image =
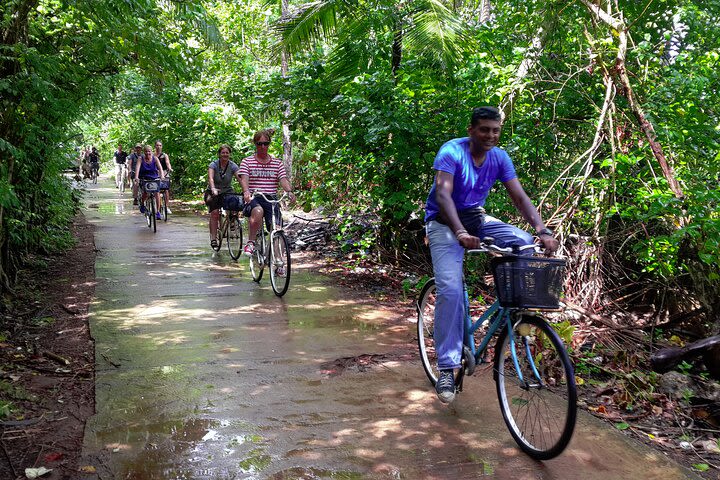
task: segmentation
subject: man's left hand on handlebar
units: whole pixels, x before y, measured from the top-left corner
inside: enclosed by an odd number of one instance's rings
[[[542,244],[545,249],[545,253],[549,256],[558,250],[559,246],[559,242],[552,234],[546,233],[539,233],[538,237]]]

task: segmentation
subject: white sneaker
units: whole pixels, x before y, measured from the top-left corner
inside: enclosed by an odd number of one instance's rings
[[[172,214],[172,213],[169,207],[167,207],[167,213],[168,215]]]

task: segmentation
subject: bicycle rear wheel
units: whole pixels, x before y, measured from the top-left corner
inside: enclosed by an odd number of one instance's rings
[[[419,351],[423,367],[428,378],[434,387],[439,375],[439,371],[437,367],[437,358],[434,339],[434,326],[436,294],[436,287],[434,279],[430,279],[424,286],[420,294],[417,305],[418,311],[417,332],[417,336]]]
[[[569,443],[575,427],[577,395],[573,369],[563,344],[559,337],[546,321],[538,317],[525,315],[515,321],[510,335],[506,326],[499,336],[495,351],[495,377],[498,397],[504,419],[513,437],[523,451],[535,459],[546,460],[559,455]]]
[[[290,246],[287,238],[283,232],[277,232],[271,236],[270,253],[270,261],[269,270],[272,289],[277,296],[282,296],[286,293],[289,286],[291,270]]]
[[[233,214],[228,218],[227,239],[227,245],[229,254],[233,260],[238,260],[242,254],[243,239],[242,224],[237,214]]]
[[[265,237],[262,229],[257,235],[255,242],[255,247],[250,259],[250,269],[254,281],[259,283],[262,278],[265,261],[264,253],[265,249]]]

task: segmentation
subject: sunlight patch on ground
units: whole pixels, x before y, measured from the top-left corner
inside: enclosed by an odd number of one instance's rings
[[[187,342],[189,338],[185,332],[179,331],[174,332],[170,331],[165,333],[162,335],[139,335],[138,338],[146,339],[149,340],[158,346],[169,345],[177,345],[182,344]]]
[[[371,429],[373,432],[373,436],[377,438],[382,438],[386,436],[391,432],[394,433],[400,433],[403,429],[402,422],[398,419],[392,418],[373,423]]]

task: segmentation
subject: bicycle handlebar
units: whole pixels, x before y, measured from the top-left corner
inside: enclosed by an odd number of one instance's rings
[[[288,193],[284,192],[277,200],[274,200],[268,199],[266,195],[262,192],[260,192],[256,191],[251,194],[252,197],[261,197],[265,200],[270,203],[279,203],[287,197]]]
[[[521,254],[527,250],[531,250],[534,252],[541,252],[540,247],[536,244],[532,244],[513,247],[500,247],[491,243],[491,239],[484,239],[481,242],[480,248],[467,250],[467,254],[488,253],[498,256],[511,255]]]

